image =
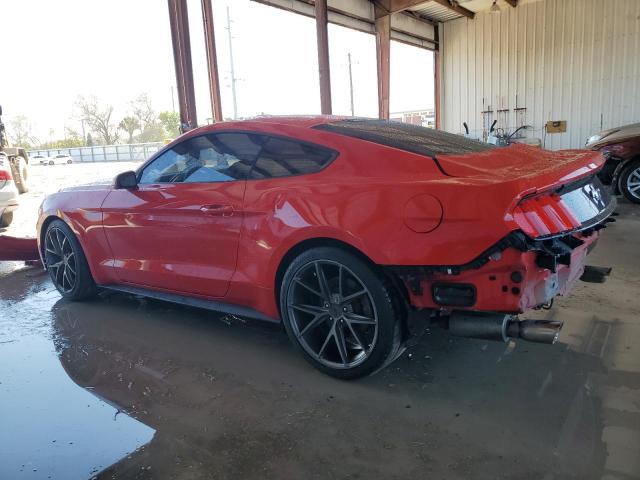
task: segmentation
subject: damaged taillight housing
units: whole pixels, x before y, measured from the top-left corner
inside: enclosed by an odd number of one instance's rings
[[[569,206],[565,203],[560,195],[553,193],[538,196],[526,198],[518,204],[513,213],[514,220],[518,225],[522,231],[533,238],[554,235],[579,228],[582,224],[573,213]]]
[[[612,213],[616,205],[615,199],[607,188],[603,186],[596,175],[560,188],[553,191],[526,197],[520,201],[513,211],[513,219],[522,231],[533,238],[553,237],[567,232],[589,228],[603,221]]]

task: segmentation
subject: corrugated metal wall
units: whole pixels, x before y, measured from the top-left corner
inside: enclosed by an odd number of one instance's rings
[[[516,9],[503,5],[500,14],[480,13],[473,20],[461,19],[441,24],[442,72],[442,91],[441,104],[444,129],[456,133],[463,131],[462,123],[466,121],[472,131],[480,137],[483,133],[482,111],[493,110],[493,119],[499,119],[499,126],[511,129],[517,124],[516,107],[523,108],[524,122],[535,128],[526,135],[544,139],[544,123],[549,120],[567,120],[567,133],[546,134],[545,146],[551,149],[582,147],[589,136],[599,130],[640,121],[640,0],[524,0]]]

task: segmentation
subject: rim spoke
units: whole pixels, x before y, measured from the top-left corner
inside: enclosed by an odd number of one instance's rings
[[[318,315],[323,314],[328,312],[325,308],[317,306],[304,304],[294,304],[290,307],[297,310],[314,315]]]
[[[366,349],[358,334],[356,332],[351,322],[347,319],[345,321],[350,331],[351,335],[358,346],[360,348],[364,351],[366,351]]]
[[[319,314],[305,326],[302,331],[299,332],[298,337],[302,337],[303,336],[310,331],[314,329],[325,321],[325,314]]]
[[[342,265],[339,266],[338,279],[338,293],[341,297],[343,293],[343,270],[344,270]]]
[[[337,324],[335,327],[335,332],[334,336],[338,351],[343,365],[347,365],[349,359],[345,340],[344,331],[342,326]]]
[[[68,268],[71,273],[75,276],[76,273],[75,268],[75,258],[73,261],[73,265],[72,267],[72,262],[70,261],[73,257],[71,254],[68,258],[67,265]]]
[[[360,324],[370,325],[374,325],[377,323],[375,319],[361,315],[353,313],[345,313],[344,316],[347,321],[351,323]]]
[[[315,295],[319,297],[324,299],[325,298],[322,293],[317,291],[317,290],[300,280],[301,279],[296,278],[294,281],[299,285],[301,286]]]
[[[55,230],[56,238],[60,254],[64,254],[62,242],[60,238],[61,234],[61,232],[57,229]]]
[[[331,329],[327,335],[323,344],[317,354],[318,358],[321,358],[324,351],[332,337],[335,335],[335,324]]]
[[[315,268],[319,284],[323,295],[326,300],[330,302],[331,296],[330,291],[326,277],[324,272],[319,262],[315,262]]]
[[[52,268],[59,268],[63,263],[63,261],[61,260],[57,262],[50,265],[48,265]]]
[[[369,292],[368,291],[364,289],[349,295],[343,298],[343,302],[349,302],[355,299],[367,294]]]

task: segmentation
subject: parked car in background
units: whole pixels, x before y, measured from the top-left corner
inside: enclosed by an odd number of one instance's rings
[[[49,157],[42,155],[37,154],[30,157],[32,161],[38,164],[42,165],[46,165],[49,161]]]
[[[516,314],[549,305],[555,296],[567,294],[584,274],[601,277],[585,264],[617,202],[596,176],[605,161],[600,153],[581,150],[554,152],[517,144],[501,148],[424,127],[382,120],[313,116],[263,118],[210,125],[190,131],[169,144],[138,169],[118,175],[113,183],[75,187],[47,196],[42,205],[38,222],[38,248],[55,286],[66,300],[81,300],[107,288],[265,320],[283,321],[288,335],[309,362],[324,372],[340,378],[354,378],[371,373],[397,358],[408,335],[410,318],[427,323],[434,316],[446,321],[452,334],[505,341],[514,338],[551,344],[558,338],[561,322],[550,320],[519,320]]]
[[[2,152],[0,152],[0,228],[5,228],[9,226],[13,219],[13,211],[18,208],[18,198],[19,194],[12,176],[12,170],[8,156]]]
[[[607,160],[603,169],[599,175],[604,184],[611,185],[616,193],[620,193],[633,203],[640,204],[640,122],[600,132],[589,138],[585,146],[590,149],[600,151]]]
[[[48,157],[48,161],[46,164],[50,165],[59,164],[69,164],[73,163],[73,161],[72,157],[67,154],[58,154],[52,157]]]

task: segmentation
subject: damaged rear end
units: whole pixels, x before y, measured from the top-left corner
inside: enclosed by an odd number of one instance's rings
[[[416,308],[438,311],[453,335],[500,340],[519,338],[535,342],[554,343],[563,322],[554,320],[521,320],[516,316],[531,309],[550,308],[555,297],[568,294],[578,281],[603,282],[611,269],[587,265],[587,256],[595,246],[602,230],[614,219],[616,202],[609,189],[603,186],[597,176],[604,160],[598,153],[581,151],[548,152],[528,147],[518,147],[491,151],[472,156],[442,157],[437,159],[443,170],[449,175],[475,182],[490,182],[486,187],[495,192],[513,192],[512,201],[503,214],[508,233],[471,261],[460,265],[435,265],[394,267],[395,272],[402,278],[408,290],[411,304]]]

